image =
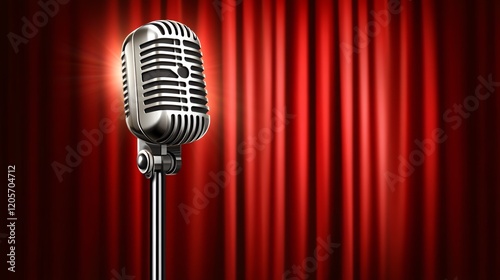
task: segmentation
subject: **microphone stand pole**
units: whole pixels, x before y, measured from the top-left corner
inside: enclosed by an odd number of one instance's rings
[[[150,245],[151,249],[150,256],[151,262],[150,266],[151,276],[151,280],[165,280],[165,256],[166,251],[165,238],[166,231],[165,214],[166,216],[165,207],[165,176],[163,170],[159,171],[154,171],[150,181],[151,188],[150,207],[150,226],[151,224],[150,233]]]
[[[166,280],[166,241],[165,237],[166,233],[166,202],[165,175],[177,174],[181,166],[181,150],[180,146],[171,146],[154,144],[138,139],[138,149],[137,164],[140,172],[150,179],[150,251],[150,280]]]

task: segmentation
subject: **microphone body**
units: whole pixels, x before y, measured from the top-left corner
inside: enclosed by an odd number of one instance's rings
[[[155,21],[140,27],[134,31],[125,39],[122,50],[122,70],[124,85],[124,97],[126,121],[131,132],[137,137],[147,142],[171,146],[189,143],[199,139],[206,133],[210,122],[208,112],[202,55],[200,43],[195,33],[183,24],[172,21]]]
[[[137,165],[141,173],[151,180],[151,280],[165,280],[165,175],[177,174],[181,166],[181,145],[193,142],[204,136],[210,124],[208,103],[200,41],[194,32],[182,23],[168,20],[158,20],[139,27],[128,35],[124,41],[121,56],[125,115],[128,128],[138,139]]]

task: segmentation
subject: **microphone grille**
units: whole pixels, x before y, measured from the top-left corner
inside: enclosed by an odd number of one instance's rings
[[[207,131],[210,120],[207,114],[209,111],[202,56],[200,43],[195,33],[183,24],[168,20],[158,20],[142,26],[131,33],[124,42],[122,52],[122,66],[125,113],[129,127],[135,135],[147,141],[172,145],[185,144],[201,138]]]
[[[129,96],[127,78],[127,70],[126,65],[125,54],[126,53],[122,52],[121,57],[121,62],[122,78],[123,84],[124,104],[124,109],[126,117],[128,117],[130,114],[129,101]]]

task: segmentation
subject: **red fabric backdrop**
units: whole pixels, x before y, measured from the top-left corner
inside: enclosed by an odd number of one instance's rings
[[[15,52],[8,33],[23,34],[23,16],[33,23],[33,16],[43,8],[34,1],[7,1],[3,9],[2,82],[6,87],[1,113],[2,169],[15,163],[17,188],[16,273],[6,272],[7,239],[1,238],[1,273],[11,279],[133,279],[148,279],[149,182],[135,168],[136,144],[123,119],[119,56],[122,39],[136,27],[156,19],[175,19],[191,27],[201,39],[212,124],[205,138],[185,146],[181,173],[167,178],[167,279],[283,279],[333,279],[494,279],[500,277],[500,85],[500,1],[365,0],[355,1],[216,0],[166,1],[68,1]],[[1,195],[2,222],[6,213],[6,196]],[[71,156],[73,150],[83,154],[80,161]],[[95,135],[93,144],[86,135]]]

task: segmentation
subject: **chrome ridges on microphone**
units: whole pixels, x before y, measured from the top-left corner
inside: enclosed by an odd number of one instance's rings
[[[201,46],[196,34],[183,24],[173,21],[158,20],[142,26],[134,31],[125,39],[122,49],[122,72],[124,87],[124,102],[127,125],[136,136],[144,141],[157,144],[178,145],[189,143],[200,139],[207,131],[210,123],[208,103],[203,64]]]

